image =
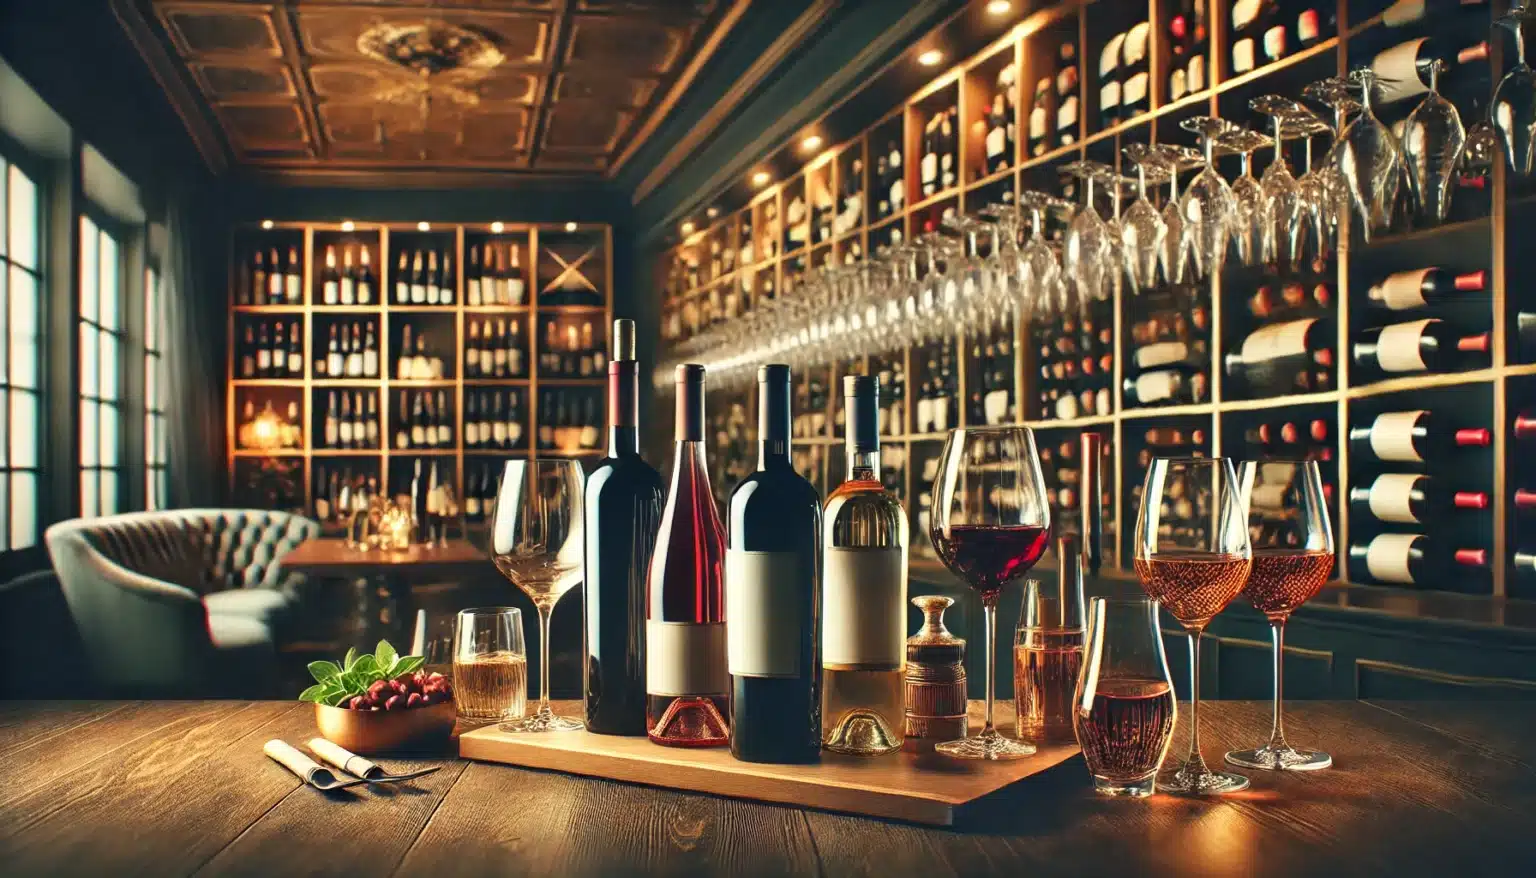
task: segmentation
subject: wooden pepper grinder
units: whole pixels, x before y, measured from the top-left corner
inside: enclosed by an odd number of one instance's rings
[[[925,615],[924,627],[907,640],[905,682],[905,749],[921,752],[931,751],[935,744],[967,737],[967,688],[964,664],[965,641],[954,636],[944,625],[943,612],[955,603],[951,597],[924,595],[910,599]]]

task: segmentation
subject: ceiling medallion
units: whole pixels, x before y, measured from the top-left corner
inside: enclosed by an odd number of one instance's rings
[[[480,102],[475,86],[506,60],[504,55],[486,35],[471,29],[429,19],[424,21],[379,23],[365,31],[358,38],[358,50],[364,56],[417,75],[411,84],[383,90],[377,97],[384,101],[399,102],[422,98],[428,90],[438,90],[455,103],[473,106]]]

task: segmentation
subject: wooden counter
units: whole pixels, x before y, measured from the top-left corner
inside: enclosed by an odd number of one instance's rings
[[[1536,762],[1528,749],[1536,738],[1536,705],[1497,703],[1315,702],[1295,704],[1287,722],[1292,741],[1329,749],[1337,763],[1329,772],[1281,775],[1257,772],[1250,792],[1220,801],[1196,801],[1160,796],[1142,802],[1095,797],[1078,758],[1037,777],[1028,796],[991,801],[960,829],[941,830],[456,760],[410,789],[326,795],[308,788],[262,753],[261,744],[274,736],[299,744],[314,733],[312,709],[294,702],[36,702],[0,704],[0,870],[7,876],[135,874],[152,875],[540,875],[675,874],[920,875],[1169,874],[1326,875],[1529,874],[1536,861]],[[1258,744],[1268,732],[1268,704],[1225,701],[1202,710],[1207,753],[1216,758],[1230,746]]]

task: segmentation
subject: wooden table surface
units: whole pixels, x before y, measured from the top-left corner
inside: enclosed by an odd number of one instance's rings
[[[278,562],[285,570],[320,575],[347,573],[358,575],[377,575],[423,577],[451,575],[488,567],[490,560],[486,553],[466,540],[454,540],[439,548],[414,543],[404,550],[360,550],[349,548],[342,538],[316,537],[305,541],[282,557]]]
[[[1322,745],[1336,757],[1334,769],[1310,774],[1257,773],[1250,792],[1220,800],[1107,800],[1094,796],[1080,759],[1072,759],[981,810],[963,828],[938,829],[454,760],[413,788],[326,796],[305,786],[262,753],[262,742],[278,736],[298,745],[315,733],[311,707],[294,702],[0,702],[0,872],[8,876],[54,875],[453,875],[771,874],[882,876],[1160,874],[1320,875],[1520,875],[1536,870],[1536,762],[1526,750],[1536,738],[1536,706],[1522,704],[1301,702],[1290,708],[1288,730],[1294,743]],[[1229,701],[1204,706],[1202,734],[1209,755],[1260,742],[1269,730],[1267,704]]]

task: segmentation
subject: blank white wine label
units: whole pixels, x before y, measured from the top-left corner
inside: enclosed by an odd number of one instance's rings
[[[1427,36],[1401,43],[1376,55],[1371,65],[1375,72],[1379,98],[1384,103],[1394,102],[1428,91],[1417,72],[1420,46],[1426,41]]]
[[[1206,85],[1205,80],[1205,58],[1203,52],[1192,58],[1189,64],[1186,84],[1189,92],[1196,92],[1204,89]]]
[[[1237,73],[1248,72],[1254,68],[1255,62],[1254,40],[1250,38],[1245,38],[1238,41],[1233,48],[1233,71]]]
[[[1306,350],[1306,337],[1309,329],[1316,322],[1316,318],[1308,318],[1264,327],[1250,334],[1245,340],[1239,354],[1244,363],[1256,363],[1294,355],[1304,354]]]
[[[798,677],[801,673],[801,622],[814,585],[814,560],[795,552],[765,552],[727,550],[725,569],[728,668],[731,675],[766,677]]]
[[[1182,361],[1188,356],[1188,346],[1185,342],[1173,341],[1156,343],[1141,346],[1136,350],[1135,357],[1138,368],[1143,369],[1150,369]]]
[[[1109,76],[1119,66],[1121,57],[1121,47],[1127,36],[1127,33],[1120,33],[1110,39],[1101,52],[1098,71],[1101,79]]]
[[[726,654],[726,623],[695,623],[646,620],[646,690],[649,695],[671,696],[728,694],[729,688]]]
[[[1070,95],[1062,101],[1057,113],[1057,128],[1061,129],[1075,126],[1077,119],[1077,99],[1076,95]]]
[[[1428,303],[1422,293],[1422,284],[1429,272],[1429,268],[1412,271],[1396,273],[1389,276],[1378,285],[1380,300],[1390,310],[1404,310],[1422,307]]]
[[[1370,448],[1378,459],[1386,461],[1422,463],[1423,459],[1413,444],[1413,428],[1421,416],[1428,413],[1424,410],[1385,413],[1377,416],[1370,430]]]
[[[1037,103],[1031,110],[1029,122],[1029,136],[1033,139],[1043,138],[1047,132],[1048,113],[1043,103]]]
[[[824,553],[823,596],[823,666],[863,670],[890,670],[903,668],[907,593],[907,559],[904,547],[880,548],[827,548]]]
[[[1149,76],[1144,70],[1133,75],[1125,82],[1122,100],[1128,106],[1133,106],[1146,99]]]
[[[987,157],[994,158],[1003,154],[1005,150],[1006,142],[1006,134],[1004,128],[998,127],[990,130],[986,138],[986,144],[985,148]]]
[[[1139,63],[1146,57],[1150,35],[1150,22],[1142,21],[1131,28],[1127,33],[1123,51],[1124,63],[1128,66],[1133,66]]]
[[[1174,372],[1162,371],[1140,375],[1135,381],[1134,388],[1137,401],[1141,404],[1145,404],[1171,398],[1174,394],[1175,386]]]
[[[1368,494],[1368,505],[1371,512],[1378,519],[1386,522],[1415,523],[1419,521],[1412,511],[1411,498],[1415,487],[1423,476],[1415,474],[1393,473],[1379,475],[1370,487]]]
[[[1111,80],[1102,87],[1100,93],[1100,104],[1101,110],[1111,110],[1119,106],[1121,99],[1121,86],[1119,81]]]
[[[1410,551],[1419,535],[1409,534],[1382,534],[1373,539],[1367,549],[1366,560],[1367,570],[1372,577],[1380,581],[1407,584],[1414,584],[1409,565]]]
[[[1437,320],[1429,318],[1384,327],[1379,333],[1377,341],[1377,360],[1382,370],[1395,373],[1427,370],[1427,365],[1423,359],[1420,341],[1426,328]]]

